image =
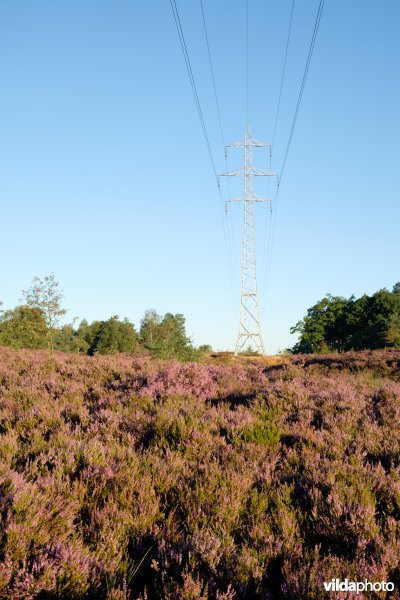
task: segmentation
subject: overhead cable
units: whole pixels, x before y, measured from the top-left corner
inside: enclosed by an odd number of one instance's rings
[[[297,120],[300,107],[306,82],[312,57],[320,22],[324,5],[324,0],[320,0],[311,41],[306,63],[299,94],[288,141],[280,174],[280,182],[281,182],[287,159],[292,140],[293,134]]]
[[[285,152],[276,192],[274,198],[273,226],[272,227],[271,242],[269,245],[269,258],[267,255],[267,269],[266,280],[269,280],[272,258],[272,253],[278,209],[279,192],[282,179],[293,136],[305,87],[313,53],[316,39],[324,6],[324,0],[320,0],[314,25],[313,32],[308,53],[305,67],[298,97],[289,137]],[[267,294],[267,286],[265,286],[265,299]],[[264,309],[265,311],[266,302],[264,302]]]
[[[230,269],[230,274],[233,299],[235,295],[233,280],[233,267],[232,258],[228,241],[228,235],[225,228],[225,223],[223,217],[223,200],[218,176],[212,151],[203,115],[189,56],[186,43],[180,18],[176,0],[170,0],[170,3],[174,18],[182,51],[184,58],[194,98],[201,126],[207,149],[211,165],[218,191],[220,203],[221,217],[224,235],[225,248]]]
[[[209,63],[210,69],[217,112],[220,132],[225,159],[226,171],[228,171],[227,152],[225,146],[225,138],[222,123],[220,107],[218,97],[214,71],[208,34],[205,13],[203,4],[203,0],[200,0],[204,32],[206,41]],[[233,285],[236,292],[236,273],[235,250],[235,245],[233,232],[232,215],[231,213],[231,222],[228,221],[227,207],[227,203],[225,203],[225,209],[226,225],[230,260],[232,271]],[[228,196],[230,196],[230,189],[229,178],[227,178]]]
[[[188,53],[178,10],[175,0],[170,0],[171,5],[177,30],[181,45],[182,52],[184,57],[190,82],[196,105],[197,110],[201,125],[207,148],[212,168],[217,182],[218,184],[218,177],[212,152],[201,107],[196,85]]]
[[[200,0],[201,9],[202,13],[203,24],[206,41],[209,61],[210,68],[212,79],[214,95],[216,104],[219,124],[220,132],[222,140],[223,146],[225,146],[225,142],[223,130],[220,110],[217,92],[216,87],[215,78],[210,48],[206,22],[204,10],[203,2],[204,1]]]
[[[249,125],[249,0],[246,0],[246,129]]]
[[[274,126],[273,132],[272,143],[273,148],[275,138],[280,108],[282,94],[285,74],[289,44],[291,32],[293,16],[295,0],[292,0],[292,4],[289,25],[285,51],[280,87],[278,99],[277,108]]]
[[[275,140],[281,102],[284,80],[285,76],[287,59],[292,25],[295,0],[292,0],[288,31],[286,42],[279,92],[272,139],[271,145],[273,150]],[[264,234],[263,257],[267,258],[269,257],[269,253],[271,241],[271,234],[272,218],[268,218],[268,213],[266,213],[265,229]],[[262,284],[262,291],[265,290],[267,270],[265,272]],[[270,180],[268,179],[267,197],[269,195],[269,188]],[[272,202],[270,205],[270,214],[272,214]],[[271,151],[270,153],[270,171],[271,169]],[[267,223],[269,223],[268,228],[268,237],[267,234]]]

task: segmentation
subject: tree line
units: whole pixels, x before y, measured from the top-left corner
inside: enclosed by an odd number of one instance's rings
[[[173,358],[180,360],[194,360],[212,349],[207,344],[196,348],[186,333],[185,319],[182,314],[167,313],[163,316],[152,309],[146,311],[141,321],[139,331],[127,318],[121,319],[115,315],[106,320],[89,322],[84,319],[77,326],[75,322],[67,324],[60,323],[66,312],[62,305],[63,294],[53,274],[42,279],[35,277],[30,288],[23,291],[23,298],[17,307],[7,310],[0,310],[0,345],[8,346],[17,349],[45,349],[79,353],[90,355],[124,353],[148,353],[155,357],[164,359]]]
[[[310,353],[341,352],[353,350],[375,349],[387,347],[400,347],[400,281],[389,291],[385,288],[378,291],[370,296],[365,294],[357,299],[353,294],[350,298],[328,295],[307,310],[307,315],[289,330],[300,335],[299,340],[290,351],[297,353]]]

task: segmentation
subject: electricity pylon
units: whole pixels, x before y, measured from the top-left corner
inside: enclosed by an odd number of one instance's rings
[[[244,168],[234,171],[227,172],[220,175],[231,177],[236,176],[243,177],[244,183],[244,193],[226,201],[231,202],[243,202],[244,208],[244,218],[242,260],[242,285],[240,309],[240,322],[235,351],[236,356],[242,350],[248,342],[250,347],[254,344],[258,352],[263,355],[265,354],[260,328],[256,270],[255,236],[254,223],[254,203],[271,201],[269,199],[255,194],[253,190],[253,176],[275,176],[275,173],[253,167],[253,148],[271,148],[271,145],[253,139],[248,128],[243,140],[229,144],[225,147],[244,148]]]

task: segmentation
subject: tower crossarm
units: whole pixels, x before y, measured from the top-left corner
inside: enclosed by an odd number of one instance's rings
[[[230,147],[237,148],[246,146],[259,147],[264,147],[271,148],[272,146],[273,145],[269,144],[256,140],[253,138],[246,136],[247,137],[243,140],[236,141],[225,145],[226,148]]]
[[[220,176],[225,176],[229,177],[236,176],[240,177],[247,176],[277,176],[277,173],[270,171],[253,167],[246,167],[246,169],[242,168],[232,171],[221,173]]]
[[[253,201],[258,202],[272,202],[272,200],[273,199],[262,196],[256,195],[258,194],[253,193],[252,198],[253,196]]]
[[[272,202],[272,199],[258,195],[253,192],[251,198],[248,200],[255,202]],[[232,198],[227,199],[225,202],[244,202],[244,194],[240,194]]]
[[[238,176],[240,177],[244,175],[244,170],[242,169],[238,169],[238,170],[221,173],[220,176],[228,176],[226,177]]]
[[[277,175],[277,173],[274,173],[274,172],[256,168],[254,167],[252,167],[250,172],[248,173],[251,174],[254,176],[272,176],[272,177]]]

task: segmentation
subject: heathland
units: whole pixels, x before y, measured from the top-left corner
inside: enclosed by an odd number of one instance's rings
[[[0,348],[0,597],[5,599],[44,598],[132,599],[137,598],[228,599],[321,598],[325,595],[323,583],[333,578],[392,582],[400,588],[400,350],[392,349],[317,356],[285,356],[272,361],[259,357],[239,359],[227,356],[211,356],[202,363],[157,360],[144,355],[86,356],[56,352]]]

